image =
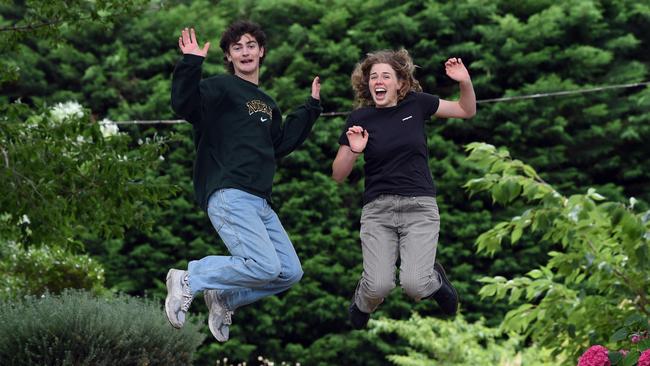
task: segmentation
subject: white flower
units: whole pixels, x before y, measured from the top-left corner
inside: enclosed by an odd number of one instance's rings
[[[74,101],[69,101],[64,103],[57,103],[51,110],[51,115],[53,120],[59,123],[66,119],[75,117],[80,118],[84,116],[83,107],[78,102]]]
[[[159,160],[164,161],[165,160],[164,156],[160,155],[159,158]]]
[[[582,210],[582,206],[581,205],[577,205],[572,208],[573,209],[569,212],[568,216],[570,220],[577,223],[579,219],[579,214]]]
[[[100,129],[103,136],[105,138],[117,135],[119,132],[118,125],[108,119],[105,118],[99,122],[100,126]]]
[[[21,224],[30,224],[31,222],[26,214],[24,214],[20,219],[18,223]]]
[[[84,143],[85,142],[85,138],[81,135],[78,135],[76,139],[76,142],[80,144]]]

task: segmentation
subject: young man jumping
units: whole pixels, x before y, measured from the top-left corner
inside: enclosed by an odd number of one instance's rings
[[[200,48],[193,29],[184,28],[178,41],[183,57],[176,66],[173,76],[171,98],[172,109],[193,125],[196,154],[193,176],[195,196],[229,251],[230,256],[211,255],[189,262],[187,270],[170,269],[166,277],[167,293],[165,304],[166,314],[172,326],[179,328],[183,326],[186,314],[194,297],[202,290],[209,310],[209,328],[219,342],[228,341],[232,312],[238,308],[262,298],[287,290],[301,279],[303,273],[299,259],[291,242],[278,217],[269,204],[277,158],[287,155],[303,143],[320,113],[320,82],[318,77],[313,78],[311,94],[306,103],[287,116],[284,122],[275,101],[258,87],[260,67],[266,52],[266,36],[257,24],[246,21],[236,21],[225,30],[220,41],[228,74],[201,79],[202,64],[210,46],[209,42]]]

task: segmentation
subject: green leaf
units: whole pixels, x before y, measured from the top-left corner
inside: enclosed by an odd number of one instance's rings
[[[516,288],[511,291],[509,302],[511,304],[512,304],[516,302],[520,299],[522,294],[523,294],[524,290],[523,288]]]
[[[576,333],[576,326],[573,324],[569,324],[568,328],[567,326],[567,330],[568,334],[572,337],[575,337]]]
[[[618,342],[627,338],[628,334],[628,330],[626,328],[622,328],[618,330],[611,336],[609,341],[612,342]]]
[[[476,281],[483,283],[493,283],[495,282],[493,278],[491,277],[485,276],[480,278]]]
[[[508,201],[508,195],[506,191],[504,189],[503,185],[500,184],[496,184],[492,186],[491,191],[492,196],[494,202],[502,204],[506,204]]]
[[[635,258],[638,264],[639,263],[642,267],[642,268],[646,269],[650,268],[650,264],[648,259],[649,255],[649,246],[647,245],[641,245],[636,249],[635,254]]]
[[[488,189],[493,183],[484,178],[476,178],[478,179],[473,179],[467,182],[464,186],[467,189],[472,193],[477,193]]]
[[[623,231],[630,239],[634,241],[638,240],[642,237],[645,232],[645,228],[634,215],[626,211],[622,217],[621,224]]]
[[[596,201],[600,201],[605,200],[605,197],[596,192],[597,191],[593,188],[589,188],[586,196]]]
[[[623,359],[623,355],[618,351],[608,351],[608,357],[612,365],[616,365]]]
[[[537,174],[535,170],[529,165],[524,164],[523,166],[523,170],[526,175],[527,176],[532,178],[537,176]]]
[[[504,189],[506,197],[506,202],[510,202],[514,200],[521,194],[522,188],[521,186],[516,180],[512,179],[508,179],[504,184]]]
[[[524,230],[520,227],[522,226],[517,225],[511,234],[511,243],[514,244],[521,238],[523,231]]]
[[[639,314],[634,314],[625,319],[625,323],[624,321],[625,326],[630,327],[631,325],[645,321],[644,317]]]
[[[621,364],[623,366],[635,366],[639,358],[640,354],[637,350],[632,350],[625,356]]]
[[[492,285],[487,285],[482,287],[479,291],[479,296],[480,294],[481,298],[492,297],[497,293],[497,288],[498,286],[494,284],[490,284]]]

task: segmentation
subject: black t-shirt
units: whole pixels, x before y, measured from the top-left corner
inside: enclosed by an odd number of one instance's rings
[[[364,205],[382,194],[390,194],[408,196],[435,196],[436,192],[431,172],[428,165],[428,157],[427,138],[425,134],[425,123],[437,111],[439,104],[439,97],[430,94],[411,92],[395,106],[386,108],[365,107],[353,111],[348,117],[345,128],[339,140],[340,145],[350,145],[346,133],[348,128],[354,125],[361,126],[369,132],[369,138],[364,154],[365,189],[363,199]]]

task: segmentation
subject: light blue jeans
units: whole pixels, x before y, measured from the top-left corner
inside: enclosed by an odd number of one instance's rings
[[[208,256],[201,259],[189,262],[188,267],[190,288],[194,294],[207,289],[216,289],[229,309],[233,310],[262,298],[287,290],[301,279],[303,273],[299,259],[291,242],[278,217],[265,199],[237,189],[223,189],[217,191],[210,196],[208,203],[208,216],[232,256]]]

